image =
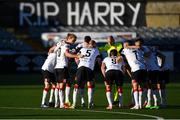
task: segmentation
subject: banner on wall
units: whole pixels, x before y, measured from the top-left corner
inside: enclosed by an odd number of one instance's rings
[[[146,26],[145,7],[146,9],[146,0],[43,0],[45,1],[39,0],[20,0],[16,1],[8,0],[2,0],[0,3],[0,25],[5,26],[24,27],[31,26],[29,27],[38,26],[57,26],[61,25],[68,26],[70,25],[75,26],[106,26],[104,25],[113,26]]]

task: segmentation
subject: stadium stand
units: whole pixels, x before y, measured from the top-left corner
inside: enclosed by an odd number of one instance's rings
[[[27,52],[32,51],[33,51],[32,47],[24,42],[20,40],[16,39],[16,37],[12,35],[12,34],[1,28],[0,29],[0,50],[16,51],[21,51],[19,52],[25,51],[29,51]]]
[[[140,38],[141,36],[145,41],[146,43],[155,44],[180,44],[180,36],[179,31],[180,33],[180,27],[175,28],[167,27],[138,27],[132,26],[134,27],[118,26],[111,27],[107,26],[97,26],[93,27],[89,26],[79,26],[75,27],[70,26],[66,27],[62,26],[59,26],[57,29],[58,32],[136,32]]]
[[[34,28],[35,29],[31,28],[29,30],[28,36],[35,39],[35,38],[39,39],[39,36],[44,32],[88,32],[136,32],[138,36],[144,39],[146,44],[157,45],[162,45],[160,44],[167,45],[180,45],[180,27],[173,28],[171,27],[139,27],[131,26],[133,27],[119,26],[75,26],[58,26],[60,27],[56,27],[48,28],[44,27],[40,29]],[[25,40],[23,41],[18,39],[12,34],[1,28],[0,29],[0,49],[3,50],[23,51],[33,51],[34,46],[31,45],[25,42]],[[32,42],[35,43],[35,41]]]

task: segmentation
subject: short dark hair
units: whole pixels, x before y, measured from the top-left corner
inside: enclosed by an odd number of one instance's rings
[[[116,49],[114,49],[110,51],[110,56],[117,56],[118,53]]]
[[[91,37],[89,36],[85,36],[84,38],[84,42],[89,43],[91,41]]]
[[[144,41],[143,39],[139,37],[140,38],[136,38],[135,41],[136,42],[141,42],[143,45]]]

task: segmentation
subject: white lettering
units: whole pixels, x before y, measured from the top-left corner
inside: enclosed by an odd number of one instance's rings
[[[48,24],[48,20],[49,16],[55,16],[59,13],[59,9],[57,4],[54,2],[45,2],[44,5],[44,15],[46,23]],[[48,7],[53,7],[54,9],[54,11],[50,11],[52,12],[48,11]]]
[[[82,12],[82,14],[80,20],[80,25],[83,25],[86,17],[87,17],[88,21],[90,25],[93,25],[93,21],[91,15],[90,8],[89,7],[89,3],[87,2],[85,2]]]
[[[111,6],[110,15],[110,21],[111,25],[114,25],[115,24],[115,20],[117,20],[117,21],[120,25],[124,25],[123,21],[118,17],[122,16],[124,14],[125,8],[123,4],[118,2],[113,2],[109,5]],[[115,8],[117,8],[119,10],[121,11],[115,12]]]
[[[104,25],[108,25],[106,21],[104,20],[103,16],[107,16],[110,10],[109,4],[105,2],[96,2],[95,4],[95,8],[94,11],[95,9],[94,17],[95,21],[94,19],[95,23],[95,25],[98,25],[99,23],[99,19]],[[100,7],[104,7],[106,9],[102,12],[100,12],[99,9]]]
[[[67,8],[68,18],[67,16],[68,21],[68,25],[72,25],[73,23],[72,22],[72,18],[74,15],[75,19],[75,25],[79,25],[79,11],[80,13],[79,8],[79,2],[76,2],[75,4],[75,8],[74,9],[76,10],[72,11],[72,7],[71,2],[68,2]]]
[[[137,17],[140,9],[141,4],[139,3],[136,4],[136,7],[134,7],[129,3],[127,3],[128,5],[134,13],[133,16],[132,23],[130,24],[135,25],[137,21]]]
[[[35,12],[35,6],[34,8],[33,4],[29,3],[20,3],[20,26],[24,25],[25,20],[29,25],[32,25],[32,23],[30,19],[30,18]],[[30,12],[29,13],[25,13],[24,10],[25,6],[26,7],[30,9]]]

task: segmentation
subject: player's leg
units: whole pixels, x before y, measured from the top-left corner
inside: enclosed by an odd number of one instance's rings
[[[146,103],[145,108],[150,108],[151,106],[151,94],[152,96],[151,89],[151,82],[152,81],[148,80],[147,87],[147,95],[146,93],[147,97],[147,105]],[[149,77],[148,78],[149,80]]]
[[[81,107],[85,107],[85,103],[84,94],[84,87],[80,87],[79,90],[81,103]]]
[[[138,93],[139,95],[138,90],[138,85],[137,78],[138,74],[137,76],[138,72],[138,71],[134,72],[132,74],[132,81],[133,95],[135,104],[134,107],[130,108],[133,109],[139,109],[139,97]]]
[[[166,85],[165,81],[162,81],[161,85],[160,83],[161,95],[161,104],[160,102],[161,107],[165,108],[167,106],[167,102],[166,89]]]
[[[88,108],[92,108],[93,106],[92,101],[93,103],[93,89],[92,85],[93,87],[93,82],[92,81],[88,81],[87,83],[88,91]]]
[[[88,82],[87,83],[88,91],[87,89],[88,94],[87,92],[88,96],[88,107],[89,109],[93,107],[93,100],[94,102],[93,98],[94,94],[93,92],[93,88],[94,82],[93,84],[94,75],[93,71],[89,68],[85,68],[84,72],[85,70],[85,75],[84,80]]]
[[[49,102],[49,106],[54,107],[54,103],[53,99],[55,92],[56,85],[56,81],[55,74],[54,73],[50,73],[50,76],[51,88]]]
[[[81,103],[81,107],[85,107],[85,103],[84,94],[84,88],[81,84],[81,87],[79,87],[79,91]],[[75,78],[76,84],[77,82],[77,72]],[[80,74],[79,72],[78,74]]]
[[[59,89],[58,94],[59,100],[60,108],[64,108],[64,86],[67,79],[66,78],[66,69],[56,69],[57,83],[57,89]]]
[[[119,98],[118,100],[119,96],[117,89],[119,88],[115,85],[114,86],[114,97],[113,104],[115,105],[119,103]]]
[[[46,71],[42,71],[43,76],[44,80],[44,86],[42,98],[41,105],[41,107],[48,107],[45,102],[46,102],[47,92],[48,94],[49,88],[49,78],[48,80],[49,76],[48,78],[48,72]]]
[[[106,86],[106,96],[108,103],[108,107],[107,105],[106,109],[111,110],[113,106],[112,95],[112,91],[111,93],[112,86],[108,84]]]
[[[152,83],[152,94],[154,102],[154,106],[150,108],[154,109],[153,108],[159,109],[157,108],[159,108],[158,105],[158,97],[159,95],[157,86],[158,80],[158,76],[157,71],[152,71],[152,75],[151,79]]]
[[[67,79],[64,79],[64,81],[59,83],[59,96],[60,108],[64,108],[64,94],[65,82],[63,82]]]
[[[159,91],[160,101],[160,106],[163,108],[165,108],[167,104],[166,91],[166,84],[169,83],[169,70],[165,71],[160,71],[159,73],[159,77],[158,86],[157,86]]]
[[[69,101],[70,94],[70,90],[71,84],[70,83],[66,83],[65,94],[65,104],[68,106],[70,106],[70,99]]]
[[[105,81],[106,85],[105,83],[106,91],[106,96],[108,103],[108,107],[107,105],[106,109],[111,110],[113,107],[113,103],[112,90],[113,80],[114,76],[113,78],[113,73],[110,69],[110,71],[107,71],[105,74]]]
[[[118,94],[118,102],[119,100],[118,104],[119,108],[123,107],[123,86],[122,88],[123,84],[123,79],[124,77],[122,72],[120,71],[115,71],[115,75],[113,75],[115,78],[114,77],[117,88]]]
[[[142,105],[143,99],[142,101],[143,95],[143,88],[140,84],[138,87],[138,91],[139,97],[138,95],[139,99],[139,108],[142,109]]]
[[[51,83],[51,88],[49,102],[49,106],[53,107],[54,105],[53,96],[54,98],[55,90],[56,86],[55,83]]]
[[[73,109],[76,108],[77,98],[78,92],[78,88],[79,88],[78,84],[76,84],[74,85],[73,94],[73,103],[71,107],[69,108]]]
[[[44,86],[43,94],[42,98],[41,107],[49,107],[45,105],[47,104],[45,103],[48,91],[49,91],[49,83],[47,81],[49,80],[45,79],[44,83],[45,87]]]
[[[133,91],[133,95],[135,103],[134,107],[130,108],[133,109],[139,109],[139,99],[138,95],[139,97],[138,92],[138,84],[135,79],[134,81],[133,79],[132,83]]]
[[[76,73],[76,76],[74,82],[73,96],[73,103],[71,107],[70,108],[74,109],[76,106],[77,101],[77,97],[79,89],[80,88],[82,87],[79,87],[84,85],[80,84],[83,82],[84,74],[84,67],[80,67],[80,69],[79,67]]]
[[[60,84],[56,83],[55,94],[54,93],[55,97],[55,106],[53,107],[57,108],[59,105],[59,85]]]
[[[60,86],[59,85],[60,79],[61,75],[60,77],[60,71],[61,73],[60,69],[55,69],[56,82],[56,86],[54,96],[55,94],[55,106],[53,107],[58,108],[60,104],[59,101],[59,90]]]

